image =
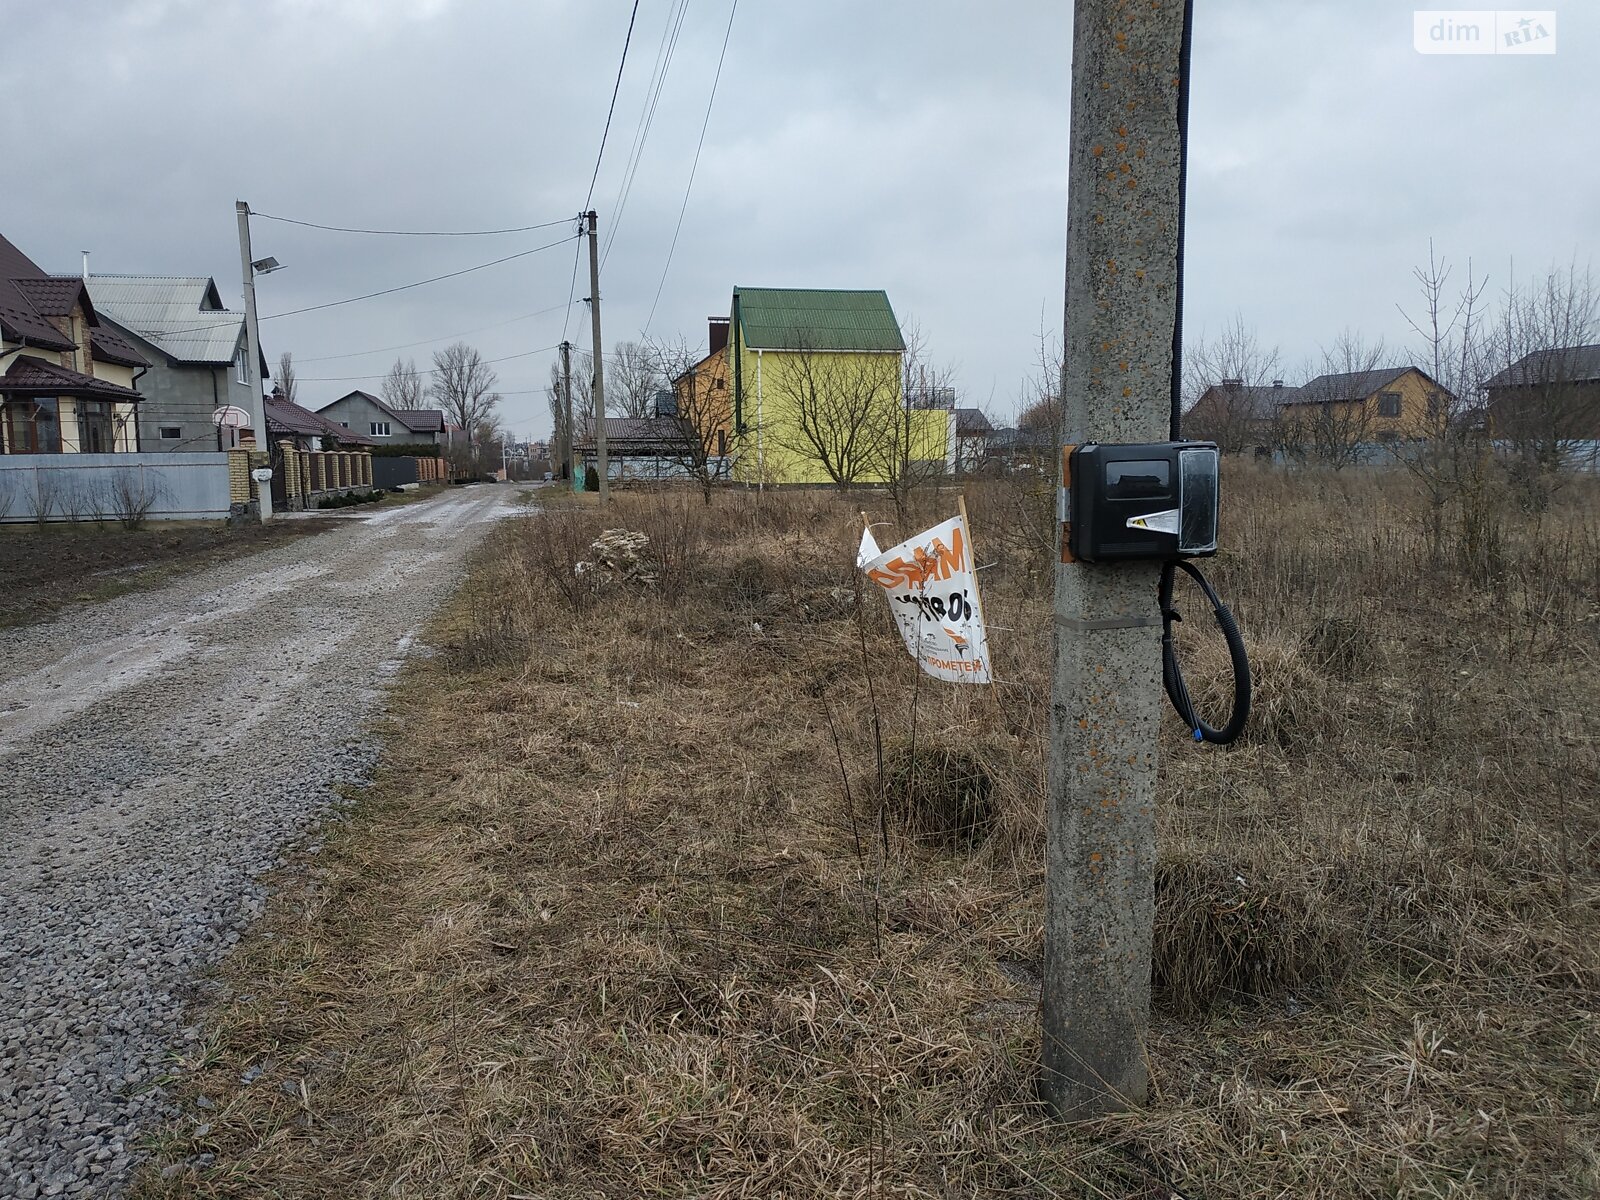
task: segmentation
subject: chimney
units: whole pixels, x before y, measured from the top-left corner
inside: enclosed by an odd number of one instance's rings
[[[1280,379],[1273,379],[1272,384],[1273,388],[1279,390],[1284,389],[1284,380]]]
[[[1222,386],[1226,392],[1236,392],[1242,389],[1243,381],[1241,378],[1226,378],[1222,380]]]
[[[82,260],[82,278],[86,282],[90,279],[90,250],[81,250]]]
[[[714,353],[726,346],[729,340],[730,318],[713,316],[708,318],[709,332],[709,353]]]

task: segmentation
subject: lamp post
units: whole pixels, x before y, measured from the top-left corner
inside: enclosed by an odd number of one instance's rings
[[[254,276],[281,269],[281,265],[274,257],[252,260],[249,224],[250,208],[242,199],[236,203],[246,315],[245,338],[246,376],[251,392],[251,418],[254,426],[258,448],[271,455],[260,363],[260,352]],[[265,524],[271,517],[270,470],[266,478],[257,480],[260,518]]]

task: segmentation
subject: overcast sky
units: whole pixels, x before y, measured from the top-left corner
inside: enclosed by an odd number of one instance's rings
[[[391,229],[484,229],[558,221],[580,210],[587,194],[629,16],[627,0],[78,0],[5,5],[0,101],[6,127],[1,231],[49,271],[76,271],[86,248],[94,271],[214,276],[230,306],[241,303],[234,200],[263,213],[329,224]],[[686,217],[648,334],[704,342],[706,315],[726,313],[733,286],[884,287],[901,319],[919,322],[934,359],[951,367],[966,402],[1008,415],[1034,362],[1040,325],[1060,331],[1064,258],[1071,3],[938,0],[741,0]],[[1195,29],[1186,329],[1196,337],[1240,312],[1293,368],[1347,326],[1403,347],[1411,268],[1434,243],[1494,282],[1591,256],[1600,224],[1600,164],[1593,121],[1600,110],[1600,3],[1562,5],[1554,57],[1420,56],[1412,49],[1412,5],[1385,0],[1199,0]],[[508,420],[519,436],[549,430],[542,391],[567,312],[577,242],[392,296],[262,323],[266,354],[295,353],[303,402],[315,408],[358,386],[373,390],[397,352],[421,363],[457,333],[497,362]],[[617,202],[665,35],[681,0],[642,0],[593,204],[611,248],[601,277],[606,342],[640,337],[662,279],[728,18],[729,0],[689,0],[625,207]],[[258,285],[263,316],[404,284],[566,238],[566,227],[491,238],[375,238],[324,232],[256,219],[253,251],[286,264]],[[588,311],[576,303],[564,331],[587,347]]]

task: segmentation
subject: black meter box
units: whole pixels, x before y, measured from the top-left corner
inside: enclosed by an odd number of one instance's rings
[[[1126,445],[1086,444],[1072,448],[1067,456],[1062,518],[1066,523],[1064,557],[1091,562],[1139,559],[1165,560],[1213,555],[1217,547],[1219,458],[1216,444],[1207,442],[1170,442]]]

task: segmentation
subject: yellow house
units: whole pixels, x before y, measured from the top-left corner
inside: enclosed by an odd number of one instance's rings
[[[1317,376],[1298,389],[1284,389],[1280,403],[1287,424],[1331,424],[1348,431],[1353,442],[1385,442],[1424,439],[1440,434],[1454,403],[1454,397],[1422,370],[1407,366]]]
[[[733,478],[745,482],[853,485],[889,482],[906,460],[947,463],[950,452],[950,415],[946,410],[907,408],[902,389],[903,336],[884,291],[735,288],[732,299],[728,345],[735,447]]]
[[[0,236],[0,454],[131,452],[138,449],[135,408],[141,397],[132,384],[148,364],[129,343],[98,319],[82,279],[49,277],[9,241]]]

